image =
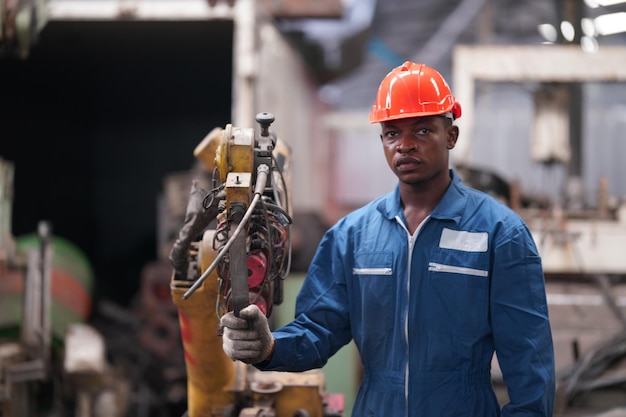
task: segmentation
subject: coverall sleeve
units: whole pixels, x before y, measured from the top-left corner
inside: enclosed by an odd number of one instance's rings
[[[496,240],[491,288],[491,317],[496,354],[511,401],[502,408],[502,417],[525,416],[552,416],[555,388],[554,352],[546,298],[545,283],[541,261],[531,234],[524,224],[506,231],[508,235]]]
[[[273,332],[276,341],[274,353],[270,361],[257,367],[263,370],[301,371],[323,367],[330,357],[351,340],[348,297],[346,287],[343,261],[346,248],[346,241],[336,229],[331,229],[324,236],[318,247],[296,301],[295,320]]]

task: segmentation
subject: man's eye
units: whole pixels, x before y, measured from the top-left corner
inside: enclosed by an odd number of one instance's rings
[[[419,128],[414,131],[414,135],[423,135],[429,133],[430,130],[427,128]]]

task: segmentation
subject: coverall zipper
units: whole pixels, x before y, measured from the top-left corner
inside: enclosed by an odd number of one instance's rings
[[[410,357],[409,334],[408,321],[409,323],[409,317],[408,313],[410,309],[410,292],[411,270],[411,265],[413,248],[418,235],[423,226],[431,216],[427,216],[417,227],[413,235],[411,235],[408,229],[399,216],[394,217],[399,225],[406,231],[408,239],[408,250],[407,281],[406,285],[407,299],[405,314],[405,319],[404,330],[406,345],[406,360],[404,382],[405,406],[405,416],[408,417],[409,413],[408,401],[409,397],[409,361]]]

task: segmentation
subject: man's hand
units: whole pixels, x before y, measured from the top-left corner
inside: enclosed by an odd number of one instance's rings
[[[257,306],[252,304],[240,311],[240,318],[236,317],[232,311],[221,317],[220,326],[223,330],[223,351],[232,359],[241,361],[250,364],[261,362],[268,358],[273,349],[274,340],[269,328],[267,317],[261,312]]]

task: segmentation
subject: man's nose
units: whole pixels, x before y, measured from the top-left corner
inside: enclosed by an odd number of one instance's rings
[[[397,152],[404,153],[412,151],[416,149],[415,141],[413,136],[411,132],[406,132],[401,135],[401,138],[397,145],[396,150]]]

